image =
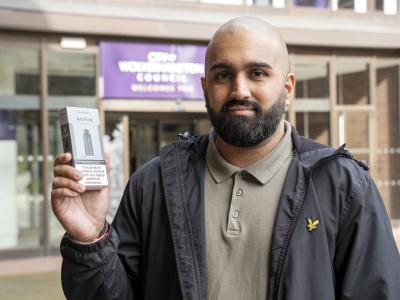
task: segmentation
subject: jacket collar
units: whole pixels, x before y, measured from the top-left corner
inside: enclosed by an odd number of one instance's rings
[[[188,136],[181,136],[182,140],[173,143],[163,148],[160,154],[160,159],[162,178],[165,200],[175,255],[179,280],[183,300],[196,300],[205,299],[206,293],[206,271],[204,205],[204,180],[205,152],[208,142],[208,135],[195,138]]]

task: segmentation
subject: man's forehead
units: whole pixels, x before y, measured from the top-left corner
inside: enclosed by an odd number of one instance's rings
[[[233,65],[240,62],[244,64],[252,64],[256,63],[273,64],[277,57],[281,55],[281,51],[275,40],[271,40],[266,36],[261,36],[240,28],[223,32],[218,35],[208,47],[206,55],[206,68],[210,68],[217,64]]]
[[[210,68],[212,61],[221,59],[224,54],[229,55],[233,55],[237,53],[241,54],[253,50],[258,51],[258,57],[271,58],[283,61],[280,64],[286,65],[288,59],[286,44],[278,31],[274,27],[263,21],[255,18],[245,17],[241,18],[233,19],[220,27],[211,39],[206,52],[206,69]],[[265,63],[273,63],[270,60]],[[287,66],[282,66],[285,70]]]

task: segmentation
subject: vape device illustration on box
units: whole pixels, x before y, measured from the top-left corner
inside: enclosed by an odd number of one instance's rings
[[[90,133],[88,129],[84,129],[83,137],[85,152],[86,156],[93,156],[93,150],[92,141]]]

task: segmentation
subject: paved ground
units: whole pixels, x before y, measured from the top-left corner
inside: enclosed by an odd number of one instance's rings
[[[14,260],[0,261],[0,299],[5,300],[60,300],[65,299],[61,287],[60,273],[61,261],[60,257],[46,257],[42,258],[35,258]]]
[[[61,289],[61,285],[59,272],[48,272],[50,273],[28,274],[23,275],[3,276],[0,277],[0,299],[5,300],[61,300],[65,298]]]

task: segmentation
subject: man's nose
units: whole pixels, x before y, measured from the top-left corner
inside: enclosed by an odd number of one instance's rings
[[[244,78],[241,76],[237,76],[233,81],[231,93],[231,99],[235,99],[239,100],[252,97],[251,96],[251,92],[248,81]]]

